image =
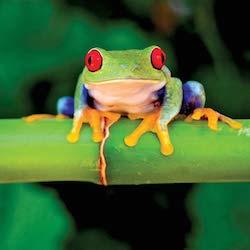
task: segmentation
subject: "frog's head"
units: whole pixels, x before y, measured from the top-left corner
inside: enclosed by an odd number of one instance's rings
[[[170,73],[166,66],[164,65],[166,60],[166,56],[162,49],[157,46],[151,46],[141,50],[108,51],[100,48],[94,48],[90,50],[87,54],[85,58],[85,67],[82,74],[81,79],[84,84],[90,85],[95,84],[95,85],[110,84],[116,84],[128,82],[141,84],[139,83],[160,84],[158,83],[166,84],[166,82],[170,76]]]

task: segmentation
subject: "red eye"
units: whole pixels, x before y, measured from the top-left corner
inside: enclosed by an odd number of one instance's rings
[[[159,69],[161,69],[165,63],[166,61],[166,55],[162,49],[158,48],[154,48],[152,51],[151,56],[151,62],[154,68]]]
[[[87,66],[88,70],[92,72],[96,71],[100,69],[102,65],[102,57],[101,53],[97,50],[95,49],[91,49],[93,50],[90,50],[87,54],[85,58],[85,65]]]

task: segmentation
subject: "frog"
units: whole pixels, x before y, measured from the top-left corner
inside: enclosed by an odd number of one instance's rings
[[[106,50],[98,47],[90,49],[85,56],[85,61],[83,69],[78,78],[74,97],[63,97],[58,101],[57,106],[59,117],[68,116],[73,118],[73,123],[72,128],[67,137],[68,143],[75,143],[79,140],[81,128],[84,123],[88,123],[92,129],[92,140],[103,144],[109,134],[108,128],[123,116],[127,117],[132,120],[141,119],[141,121],[137,128],[129,135],[124,138],[124,143],[129,147],[135,147],[142,136],[147,132],[152,132],[156,134],[160,143],[160,150],[163,155],[168,156],[172,155],[174,151],[171,141],[168,129],[170,122],[183,116],[188,123],[194,120],[207,119],[209,128],[215,131],[218,131],[218,121],[220,120],[235,129],[239,129],[243,126],[238,122],[210,108],[205,108],[205,102],[206,100],[204,86],[198,81],[189,81],[183,84],[179,78],[172,76],[170,71],[166,64],[167,56],[163,49],[155,45],[142,49],[116,50]],[[106,167],[101,167],[102,171],[102,183],[106,183],[106,179],[104,171]],[[30,121],[40,119],[39,115],[36,117],[29,117]],[[104,158],[102,154],[100,159]]]

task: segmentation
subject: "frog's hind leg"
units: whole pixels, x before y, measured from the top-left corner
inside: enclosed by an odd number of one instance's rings
[[[195,120],[199,120],[205,117],[208,121],[208,127],[213,130],[218,130],[218,120],[219,120],[226,123],[230,126],[235,129],[239,129],[243,126],[238,122],[232,119],[217,112],[210,108],[204,108],[205,102],[205,92],[203,86],[199,82],[195,81],[189,81],[184,84],[183,85],[183,98],[182,107],[180,113],[186,116],[185,120],[186,122],[190,122],[194,119]]]
[[[63,96],[65,97],[61,97],[57,102],[57,111],[58,115],[62,115],[72,118],[74,114],[74,98],[69,96]]]
[[[189,81],[182,85],[183,92],[183,96],[182,105],[180,112],[180,114],[186,115],[186,116],[191,114],[197,108],[203,108],[205,104],[205,92],[202,84],[196,81]]]
[[[74,98],[68,96],[64,96],[59,99],[57,103],[57,110],[58,114],[57,115],[47,114],[35,114],[22,118],[27,122],[32,122],[45,119],[53,119],[60,120],[70,118],[72,118],[74,113]]]
[[[218,129],[218,120],[228,124],[228,125],[234,129],[238,129],[242,128],[242,124],[228,117],[221,114],[210,108],[196,108],[193,113],[188,116],[185,120],[189,122],[190,121],[192,121],[192,119],[197,120],[199,120],[203,118],[207,118],[208,120],[208,127],[213,130],[217,131]]]

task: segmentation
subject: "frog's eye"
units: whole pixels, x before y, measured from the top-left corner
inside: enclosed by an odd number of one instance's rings
[[[85,58],[85,65],[87,66],[88,70],[92,72],[96,71],[100,69],[102,65],[102,56],[100,52],[96,49],[91,49],[93,50],[90,50],[87,54]]]
[[[158,47],[152,50],[151,57],[151,62],[154,68],[159,69],[161,69],[165,63],[166,61],[166,55],[164,51]]]

